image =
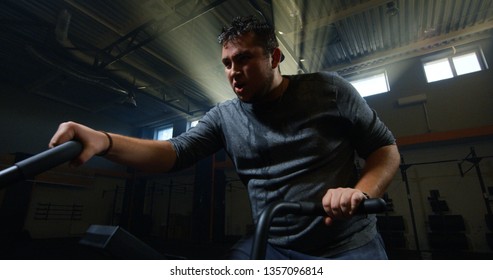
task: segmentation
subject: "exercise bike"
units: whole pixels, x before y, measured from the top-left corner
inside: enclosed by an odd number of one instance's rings
[[[82,239],[78,243],[103,250],[118,259],[183,259],[179,256],[167,255],[160,253],[119,226],[95,225],[91,225]],[[0,189],[7,187],[16,182],[33,178],[37,175],[43,172],[51,169],[76,157],[82,150],[82,144],[76,141],[69,141],[60,145],[18,162],[12,166],[0,171]],[[252,248],[251,259],[264,259],[268,240],[269,228],[273,218],[278,215],[287,214],[318,216],[326,215],[321,203],[303,202],[292,202],[280,201],[270,205],[260,214],[256,228]],[[388,209],[386,203],[382,198],[364,200],[360,205],[355,214],[361,215],[384,212]]]

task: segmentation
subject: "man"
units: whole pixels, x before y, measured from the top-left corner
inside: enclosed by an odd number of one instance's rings
[[[376,230],[376,216],[354,216],[353,212],[364,198],[382,196],[399,166],[399,156],[393,136],[352,86],[337,75],[324,73],[289,76],[282,76],[279,67],[282,57],[273,28],[251,17],[234,19],[230,27],[224,29],[218,39],[222,47],[222,60],[227,78],[237,98],[221,103],[209,111],[192,130],[168,141],[158,141],[139,139],[97,131],[73,122],[62,123],[50,142],[51,147],[72,139],[78,139],[85,147],[75,162],[81,164],[98,154],[116,162],[147,171],[162,172],[184,168],[217,151],[224,148],[232,160],[239,176],[248,189],[254,221],[268,204],[279,200],[296,201],[322,201],[328,217],[302,217],[287,215],[273,222],[266,258],[282,259],[297,258],[301,259],[320,258],[347,259],[385,259],[386,255],[381,239]],[[246,238],[233,248],[230,258],[247,258],[251,247],[251,238]],[[359,179],[355,167],[355,152],[367,161]]]

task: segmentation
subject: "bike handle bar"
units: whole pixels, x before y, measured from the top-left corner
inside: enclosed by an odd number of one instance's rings
[[[78,156],[82,150],[82,144],[76,141],[69,141],[16,163],[11,167],[0,171],[0,189],[1,189],[21,180],[31,179],[35,176],[45,171],[49,170]]]
[[[281,214],[292,214],[310,216],[326,216],[326,213],[321,203],[305,202],[291,202],[279,201],[281,202],[274,203],[268,206],[261,214],[258,221],[254,237],[251,254],[251,260],[258,260],[265,259],[269,228],[274,217]],[[387,209],[387,203],[381,198],[374,199],[369,199],[363,200],[356,211],[355,215],[361,215],[385,212]]]

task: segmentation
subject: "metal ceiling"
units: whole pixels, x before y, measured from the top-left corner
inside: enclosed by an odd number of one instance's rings
[[[282,49],[287,58],[280,67],[284,74],[325,70],[346,74],[386,64],[441,49],[490,38],[493,30],[493,1],[485,0],[345,0],[111,0],[2,0],[0,4],[0,41],[1,81],[17,85],[33,93],[82,109],[107,115],[134,126],[142,126],[164,119],[198,116],[215,104],[234,96],[226,82],[220,60],[220,47],[216,40],[218,33],[234,16],[254,14],[274,23]],[[137,107],[127,101],[136,99]]]

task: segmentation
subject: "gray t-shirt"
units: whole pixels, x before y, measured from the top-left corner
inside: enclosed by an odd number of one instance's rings
[[[354,187],[358,178],[355,162],[356,154],[364,159],[378,148],[395,143],[393,135],[368,106],[365,101],[351,85],[336,74],[325,72],[310,74],[286,76],[290,81],[288,88],[282,97],[274,102],[260,106],[244,103],[236,99],[226,101],[217,105],[206,114],[195,128],[171,140],[177,154],[175,169],[181,169],[191,165],[202,158],[224,148],[234,164],[240,178],[248,189],[254,222],[265,207],[270,203],[281,200],[290,201],[309,201],[320,202],[328,188],[347,187]],[[348,220],[338,220],[330,226],[325,226],[321,217],[303,217],[288,215],[275,219],[271,227],[269,243],[317,256],[329,256],[364,245],[376,235],[376,218],[372,215],[365,217],[354,217]]]

